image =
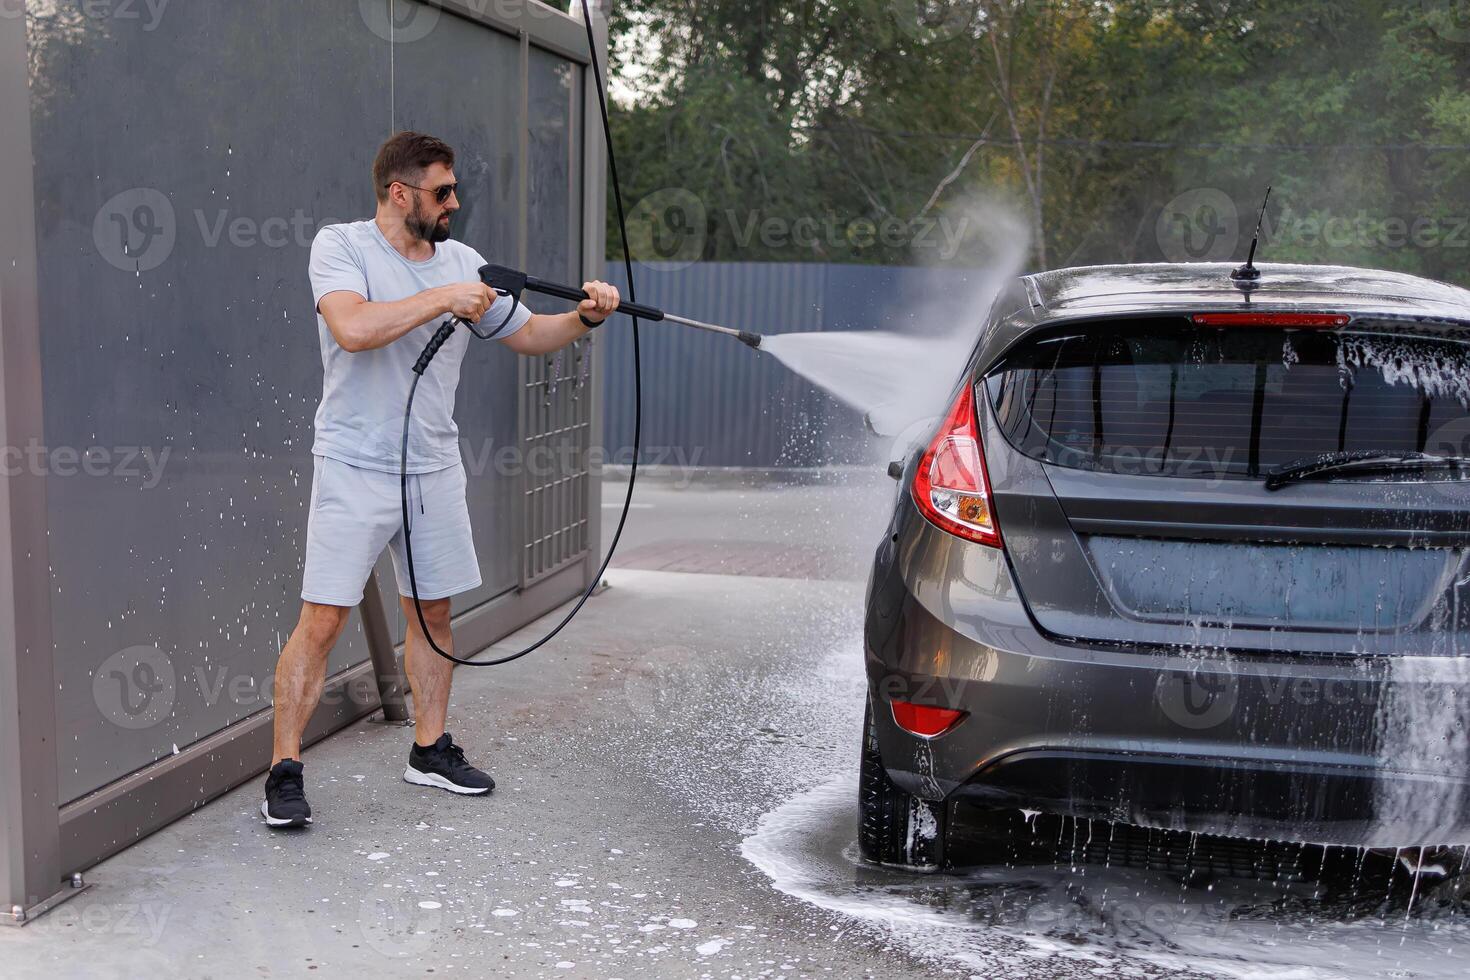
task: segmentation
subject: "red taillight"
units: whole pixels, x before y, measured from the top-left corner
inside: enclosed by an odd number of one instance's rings
[[[991,501],[991,492],[982,454],[975,409],[973,388],[967,383],[948,412],[935,438],[919,462],[912,490],[917,507],[931,523],[954,535],[989,546],[999,547],[1001,543]]]
[[[1192,317],[1194,324],[1210,326],[1247,326],[1313,328],[1319,329],[1341,327],[1349,324],[1351,316],[1344,314],[1277,312],[1247,313],[1246,312],[1197,313]]]
[[[952,709],[928,706],[893,700],[891,704],[894,720],[899,726],[912,734],[927,738],[936,737],[948,731],[965,716],[966,712]]]

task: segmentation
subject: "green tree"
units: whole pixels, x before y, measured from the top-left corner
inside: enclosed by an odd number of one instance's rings
[[[686,188],[705,205],[707,259],[935,262],[915,241],[852,236],[853,228],[962,217],[969,202],[981,195],[1008,199],[1031,228],[1034,266],[1155,260],[1167,254],[1155,227],[1165,206],[1185,190],[1214,187],[1235,201],[1244,225],[1267,183],[1276,186],[1268,258],[1385,266],[1463,282],[1470,278],[1470,233],[1462,226],[1470,184],[1470,32],[1451,18],[1451,5],[1361,0],[1222,0],[1082,2],[1078,0],[629,0],[615,4],[616,141],[630,200],[664,187]],[[801,217],[820,219],[838,232],[800,243],[751,233],[761,220]],[[983,261],[980,241],[948,260]]]

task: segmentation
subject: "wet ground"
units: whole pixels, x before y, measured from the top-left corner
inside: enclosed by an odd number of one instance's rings
[[[548,652],[503,669],[458,674],[450,729],[501,783],[493,797],[469,800],[405,785],[399,778],[410,738],[406,730],[365,721],[307,752],[305,764],[317,825],[302,833],[270,832],[258,822],[258,784],[243,788],[91,871],[93,889],[25,930],[0,932],[0,973],[7,977],[405,975],[635,977],[1462,977],[1470,973],[1470,913],[1445,886],[1419,890],[1384,857],[1187,838],[1011,813],[1003,824],[975,819],[955,844],[963,869],[936,876],[866,867],[855,858],[855,761],[863,698],[859,628],[865,543],[855,498],[880,505],[889,488],[875,485],[846,494],[821,487],[697,490],[650,486],[629,526],[628,562],[609,573],[611,585]],[[677,568],[651,568],[657,548],[679,550]],[[748,556],[771,544],[768,566]]]

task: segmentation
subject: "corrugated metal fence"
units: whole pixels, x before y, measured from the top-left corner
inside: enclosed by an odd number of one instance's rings
[[[664,323],[649,323],[642,328],[643,408],[643,463],[700,466],[795,467],[861,461],[864,441],[860,416],[767,356],[755,353],[728,338]],[[983,274],[966,270],[799,263],[700,263],[677,270],[634,264],[639,301],[682,315],[762,333],[927,328],[915,321],[918,309],[935,316],[935,299],[970,294]],[[604,441],[610,463],[631,462],[633,424],[632,333],[623,319],[606,332]],[[607,280],[627,290],[622,263],[609,259]],[[982,312],[970,311],[977,324]]]

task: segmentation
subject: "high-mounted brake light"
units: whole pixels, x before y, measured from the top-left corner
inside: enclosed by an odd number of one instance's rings
[[[922,705],[900,701],[892,701],[891,706],[895,722],[902,728],[912,734],[927,738],[934,738],[947,732],[965,716],[966,712],[952,709]]]
[[[1192,319],[1195,324],[1209,326],[1248,326],[1314,328],[1321,329],[1347,326],[1352,318],[1345,314],[1277,312],[1264,313],[1221,312],[1195,314]]]
[[[935,438],[919,462],[912,489],[914,499],[921,513],[939,528],[962,538],[994,547],[1002,545],[991,502],[991,492],[982,454],[972,387],[966,383],[947,414]]]

